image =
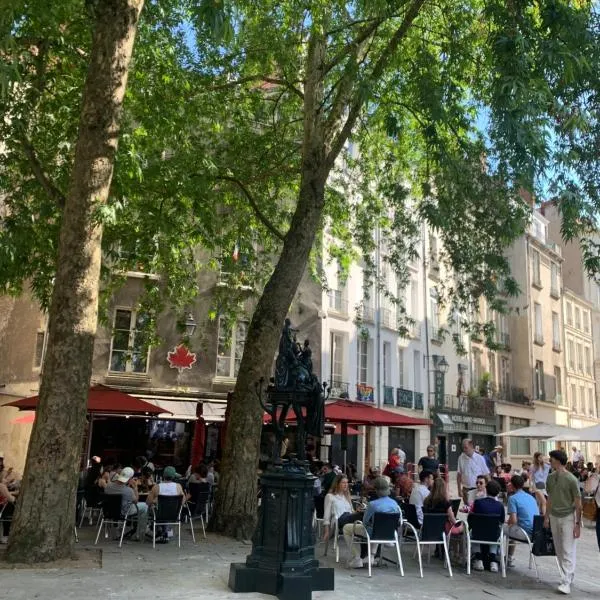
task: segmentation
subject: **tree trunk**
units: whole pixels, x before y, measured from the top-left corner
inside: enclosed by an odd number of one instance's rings
[[[101,0],[93,3],[94,27],[89,70],[86,77],[74,163],[61,226],[57,270],[49,316],[49,340],[40,389],[40,398],[30,443],[22,485],[10,535],[7,556],[9,561],[33,563],[69,557],[72,550],[77,480],[91,374],[94,339],[96,334],[102,229],[94,214],[98,206],[107,200],[112,177],[119,130],[119,121],[136,31],[143,0]]]
[[[322,72],[325,41],[318,35],[310,42],[307,60],[307,78],[304,97],[304,134],[301,181],[298,202],[279,260],[261,296],[251,321],[230,407],[213,524],[214,529],[235,538],[250,539],[256,525],[257,485],[257,474],[263,413],[256,391],[256,386],[262,376],[268,379],[271,373],[273,361],[283,323],[305,270],[323,214],[325,186],[329,172],[327,165],[323,117],[321,109],[323,94],[323,81]]]

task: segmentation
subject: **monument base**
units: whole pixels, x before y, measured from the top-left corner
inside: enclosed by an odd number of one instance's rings
[[[261,569],[250,567],[243,563],[231,563],[230,568],[228,586],[233,592],[240,593],[256,592],[276,596],[281,600],[310,600],[313,591],[334,591],[334,568],[317,568],[311,573],[287,573],[267,572]]]

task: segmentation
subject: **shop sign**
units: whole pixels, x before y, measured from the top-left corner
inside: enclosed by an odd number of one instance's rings
[[[489,423],[485,418],[475,417],[468,415],[463,415],[451,414],[450,416],[453,422],[462,423],[469,423],[481,425],[485,425]]]
[[[171,368],[178,369],[180,375],[184,369],[191,369],[196,362],[196,353],[191,352],[184,344],[180,344],[167,353],[167,361]]]

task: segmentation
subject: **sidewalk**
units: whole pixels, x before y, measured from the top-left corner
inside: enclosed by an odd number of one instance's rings
[[[96,548],[100,551],[102,568],[34,569],[0,570],[0,598],[15,600],[40,600],[93,598],[127,600],[183,600],[207,596],[212,600],[252,600],[274,598],[260,594],[235,594],[227,588],[229,563],[243,562],[250,549],[249,545],[211,534],[204,540],[200,530],[197,534],[198,543],[194,546],[188,529],[183,528],[182,547],[178,550],[176,542],[158,546],[153,551],[151,543],[125,542],[121,550],[116,542],[102,540]],[[526,551],[519,547],[516,568],[509,569],[506,580],[499,575],[488,572],[466,575],[464,568],[456,566],[453,579],[449,577],[441,562],[433,557],[429,565],[424,559],[424,580],[418,576],[418,564],[409,545],[402,550],[405,572],[404,579],[393,565],[373,569],[373,578],[368,578],[367,569],[349,571],[344,565],[349,552],[341,541],[341,562],[336,565],[334,556],[327,556],[321,563],[336,568],[334,592],[314,592],[314,600],[332,600],[342,597],[346,600],[364,600],[382,593],[384,598],[478,600],[487,596],[518,600],[541,600],[555,595],[558,582],[556,563],[553,558],[539,558],[540,574],[545,583],[536,583],[534,571],[528,571]],[[585,528],[578,550],[577,574],[571,597],[580,599],[600,596],[600,557],[596,543],[594,530]],[[84,527],[80,532],[80,548],[93,549],[94,528]],[[321,560],[324,546],[318,545],[317,556]]]

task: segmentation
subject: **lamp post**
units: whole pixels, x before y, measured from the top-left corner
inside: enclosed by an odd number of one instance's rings
[[[185,334],[187,338],[191,338],[194,334],[197,326],[196,322],[191,312],[188,312],[185,319],[184,326],[185,330]]]

